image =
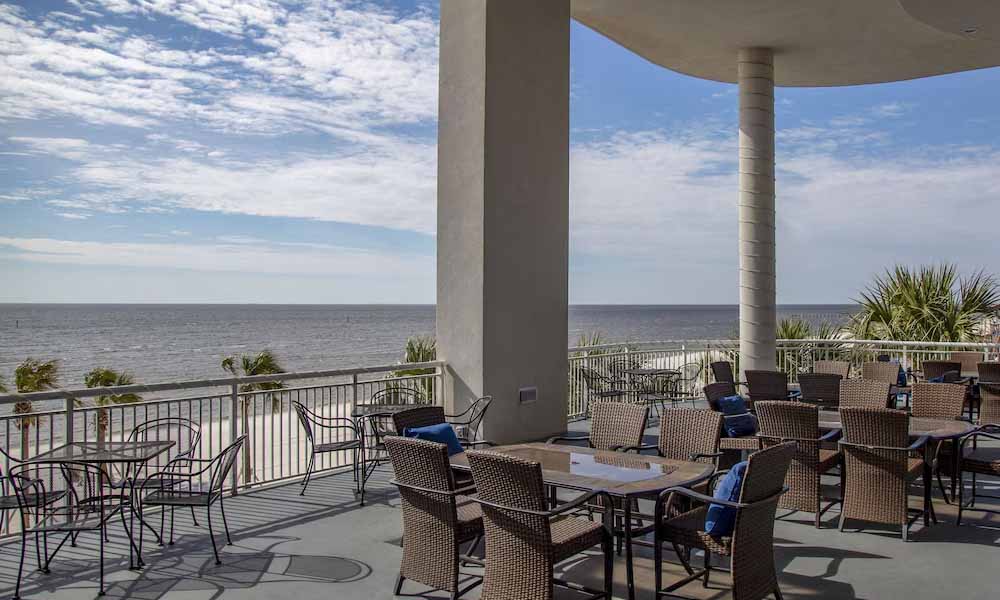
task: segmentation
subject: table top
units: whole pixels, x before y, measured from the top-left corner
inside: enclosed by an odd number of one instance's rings
[[[641,376],[674,375],[679,375],[679,371],[675,369],[661,368],[633,368],[620,371],[626,374]]]
[[[421,404],[406,403],[404,404],[356,404],[352,410],[351,416],[355,418],[379,414],[387,415],[422,406],[426,406]]]
[[[157,441],[125,442],[75,442],[56,447],[26,461],[32,463],[73,461],[87,463],[141,463],[149,460],[171,448],[177,442],[170,440]]]
[[[715,470],[712,464],[669,459],[660,457],[601,450],[576,446],[538,443],[527,443],[489,448],[490,452],[497,452],[541,463],[544,481],[548,484],[585,491],[605,491],[614,496],[633,496],[653,494],[673,486],[689,486],[708,479]],[[463,453],[451,456],[451,465],[456,468],[468,470],[467,456]]]
[[[970,432],[974,427],[970,422],[951,419],[923,418],[910,417],[909,422],[909,430],[911,437],[918,437],[927,436],[933,439],[948,439],[958,437]],[[841,429],[842,425],[839,411],[821,410],[819,414],[819,429]]]

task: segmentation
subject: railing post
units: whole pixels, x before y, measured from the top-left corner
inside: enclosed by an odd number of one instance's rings
[[[75,402],[73,397],[67,396],[64,400],[65,404],[64,415],[64,440],[66,444],[70,444],[74,442],[75,432]]]
[[[238,383],[231,384],[230,399],[231,403],[230,426],[230,444],[234,443],[238,438],[237,429],[240,421],[238,415],[239,408]],[[238,470],[233,467],[231,477],[232,495],[237,495],[238,491]],[[249,444],[244,442],[244,454],[249,451]],[[245,457],[242,464],[248,464]]]
[[[352,399],[352,410],[357,405],[358,399],[358,376],[356,373],[351,375]]]

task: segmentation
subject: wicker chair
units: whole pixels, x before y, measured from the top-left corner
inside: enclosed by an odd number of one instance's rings
[[[835,430],[821,436],[818,424],[818,408],[807,404],[769,401],[757,403],[756,408],[759,424],[759,435],[762,447],[766,448],[786,442],[793,442],[797,444],[794,458],[789,468],[785,482],[789,490],[781,499],[779,506],[784,509],[815,513],[815,528],[821,528],[821,516],[830,508],[841,501],[833,498],[824,508],[821,483],[822,476],[842,464],[843,455],[840,451],[825,449],[822,444],[835,441],[840,432]]]
[[[770,400],[788,400],[796,398],[800,393],[788,391],[787,373],[781,371],[747,370],[745,374],[748,391],[748,403],[751,407],[754,402]]]
[[[394,593],[399,596],[404,580],[411,580],[432,588],[450,592],[452,600],[468,590],[459,588],[460,565],[467,562],[482,564],[472,556],[483,534],[482,509],[468,496],[474,489],[457,487],[445,445],[417,439],[390,436],[384,441],[396,476],[392,482],[399,489],[403,526],[403,554]],[[461,546],[469,543],[467,552],[463,553]]]
[[[957,419],[962,417],[967,388],[963,385],[950,383],[935,383],[917,382],[913,387],[912,406],[911,411],[912,417],[944,419]]]
[[[718,468],[729,468],[740,460],[743,451],[753,451],[759,449],[759,441],[755,434],[742,437],[721,437],[719,441],[719,450],[722,455],[717,464]],[[724,382],[716,382],[705,386],[703,390],[709,407],[714,411],[720,411],[719,400],[737,394],[735,384]]]
[[[907,413],[901,410],[840,407],[844,435],[839,444],[843,452],[845,473],[840,528],[842,532],[849,519],[901,526],[902,540],[907,541],[909,526],[923,515],[926,524],[930,510],[930,471],[925,449],[927,438],[923,437],[910,444]],[[924,501],[922,510],[909,509],[909,487],[914,480],[923,477]],[[921,456],[914,459],[913,454],[919,452]]]
[[[862,364],[862,371],[861,378],[867,380],[873,380],[887,383],[891,386],[895,387],[898,381],[900,365],[898,363],[882,361],[868,362]]]
[[[812,373],[823,374],[836,374],[845,379],[849,378],[850,368],[850,362],[846,361],[828,360],[815,361]]]
[[[718,361],[710,363],[710,368],[715,382],[736,383],[732,363],[728,361]]]
[[[407,429],[441,424],[447,422],[447,417],[442,406],[417,406],[416,407],[391,414],[394,432],[399,435],[404,434]],[[455,471],[454,477],[460,487],[471,486],[471,476],[467,470]],[[459,441],[463,447],[492,446],[492,442],[481,440],[477,441],[459,437]],[[382,440],[383,446],[385,441],[393,437],[389,435]]]
[[[645,406],[633,403],[615,402],[601,402],[591,407],[591,424],[590,433],[585,436],[556,436],[549,439],[547,443],[555,443],[567,441],[578,442],[586,442],[590,447],[602,450],[613,450],[641,445],[646,425],[648,410]]]
[[[981,362],[977,364],[978,381],[982,382],[987,382],[1000,383],[1000,362],[992,361],[988,362]]]
[[[1000,448],[995,444],[1000,441],[1000,425],[990,424],[981,427],[963,438],[960,446],[961,452],[958,492],[958,513],[957,524],[961,526],[964,511],[972,510],[995,514],[1000,514],[1000,510],[975,506],[977,499],[984,498],[1000,500],[1000,496],[977,493],[977,475],[1000,477]],[[967,471],[972,474],[971,498],[967,504],[964,499],[964,475]],[[990,393],[994,395],[990,400],[995,404],[1000,401],[1000,386],[992,386],[995,390]],[[982,440],[989,440],[995,443],[991,446],[977,444]],[[984,407],[988,399],[984,396]],[[995,406],[991,410],[1000,412]],[[971,441],[972,447],[968,447]]]
[[[953,383],[961,380],[962,363],[953,361],[924,361],[922,364],[923,380],[928,381],[934,379],[941,378],[943,382]]]
[[[825,407],[838,407],[842,376],[838,374],[822,373],[803,373],[798,376],[801,393],[800,400]]]
[[[857,408],[887,408],[889,402],[892,386],[887,382],[870,379],[847,379],[840,382],[838,406],[842,409],[846,407]]]
[[[949,355],[949,361],[960,363],[960,373],[973,373],[977,372],[977,365],[985,359],[983,352],[965,351],[959,352],[951,352]]]
[[[554,584],[569,587],[589,594],[589,599],[612,599],[614,557],[611,534],[606,525],[567,515],[600,497],[604,506],[611,506],[610,498],[603,491],[585,494],[552,510],[546,510],[546,497],[540,464],[506,455],[483,451],[469,451],[467,456],[478,493],[476,500],[482,506],[486,545],[486,560],[481,600],[508,600],[512,599],[553,600]],[[598,591],[554,579],[554,565],[598,545],[602,548],[604,559],[604,590]]]
[[[720,410],[718,403],[722,398],[732,396],[737,394],[736,385],[731,382],[717,381],[704,387],[703,391],[708,405],[711,409],[716,411]]]
[[[721,413],[707,409],[674,408],[664,411],[660,421],[658,441],[656,447],[643,447],[643,449],[655,449],[659,456],[679,460],[713,463],[720,457],[719,449],[720,435],[723,423],[723,417]]]
[[[782,599],[773,558],[773,538],[774,518],[788,468],[794,454],[794,444],[787,442],[750,455],[738,502],[713,499],[708,495],[685,488],[670,488],[659,495],[655,508],[654,563],[655,583],[655,597],[659,598],[700,577],[707,586],[711,570],[711,553],[730,557],[734,600],[757,600],[773,594],[778,600]],[[734,533],[727,537],[713,537],[703,530],[709,503],[720,504],[737,509]],[[689,575],[664,589],[662,583],[663,546],[670,542]],[[689,554],[691,548],[704,550],[704,569],[695,572],[690,563]],[[677,506],[684,499],[704,505],[679,513]]]
[[[979,425],[1000,425],[1000,383],[984,382],[979,384],[981,399],[981,404],[979,414]]]

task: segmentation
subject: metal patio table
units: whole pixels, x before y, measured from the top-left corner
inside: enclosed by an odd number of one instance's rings
[[[676,486],[690,487],[709,479],[714,472],[714,464],[701,463],[573,446],[539,443],[528,443],[489,448],[489,452],[496,452],[540,463],[544,484],[583,492],[604,491],[612,497],[621,499],[624,513],[624,530],[628,595],[629,600],[635,599],[634,569],[632,551],[632,500],[655,496],[665,489]],[[450,457],[452,468],[469,471],[468,461],[464,452]]]
[[[668,384],[672,387],[676,384],[676,380],[681,374],[679,370],[667,368],[649,368],[639,367],[621,370],[621,374],[629,375],[632,379],[631,384],[637,395],[650,403],[657,402],[662,406],[667,401],[676,401],[675,394],[655,391],[652,385],[656,378],[661,377],[667,378]]]
[[[58,446],[25,461],[27,463],[44,463],[49,464],[67,462],[87,463],[103,467],[110,464],[125,464],[128,468],[124,476],[124,481],[129,481],[129,472],[137,472],[144,463],[167,451],[177,443],[172,440],[157,441],[95,442],[71,442]],[[155,529],[143,519],[141,512],[137,510],[134,502],[129,502],[130,513],[139,519],[140,527],[145,526],[158,535]],[[144,564],[141,555],[141,550],[130,536],[130,544],[136,553],[137,564],[130,564],[130,569]],[[103,490],[105,469],[99,468],[98,490]]]
[[[411,403],[389,403],[385,404],[357,404],[352,408],[351,416],[362,435],[362,444],[365,448],[365,463],[371,463],[370,469],[363,463],[362,474],[366,481],[377,466],[387,461],[385,457],[381,458],[377,456],[379,432],[374,431],[376,425],[372,424],[373,431],[371,436],[374,440],[374,445],[368,447],[365,438],[365,421],[375,417],[390,417],[397,413],[423,405]],[[368,453],[369,448],[375,452]]]

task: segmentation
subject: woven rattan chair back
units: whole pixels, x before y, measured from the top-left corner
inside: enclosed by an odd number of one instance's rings
[[[720,410],[718,402],[723,398],[738,394],[734,383],[721,381],[717,381],[702,388],[708,404],[711,409],[716,411]]]
[[[911,413],[913,417],[948,419],[958,418],[962,416],[967,389],[965,385],[948,383],[932,383],[920,382],[914,384],[911,403]]]
[[[958,352],[951,352],[949,355],[949,361],[960,363],[960,372],[967,373],[975,373],[977,370],[977,365],[985,359],[983,352],[963,351]]]
[[[723,421],[723,417],[721,413],[707,409],[672,408],[662,411],[659,428],[658,449],[661,455],[667,458],[679,460],[692,460],[695,455],[710,455],[718,452],[719,442]],[[714,457],[705,456],[694,459],[698,462],[713,463]]]
[[[750,399],[754,402],[770,400],[786,400],[788,396],[787,374],[781,371],[747,370],[745,374]]]
[[[849,379],[840,381],[839,396],[839,407],[842,409],[846,407],[855,408],[887,408],[891,384],[883,381],[861,378],[863,379]]]
[[[845,379],[849,377],[850,369],[850,362],[846,361],[832,360],[822,360],[814,362],[813,373],[826,374],[836,374]]]
[[[925,381],[937,378],[943,378],[945,382],[959,380],[961,376],[962,366],[961,362],[951,361],[923,361],[922,366],[923,376]]]
[[[908,485],[906,480],[909,438],[907,413],[899,410],[842,407],[840,411],[843,428],[843,449],[845,461],[845,483],[842,517],[852,519],[905,526],[907,521]]]
[[[421,406],[397,412],[392,415],[393,426],[396,433],[402,436],[407,429],[441,424],[446,422],[444,410],[441,406]]]
[[[594,404],[591,408],[591,419],[590,444],[595,448],[602,450],[609,450],[621,447],[632,447],[641,445],[646,425],[648,411],[647,407],[639,404],[607,401]]]
[[[778,587],[774,562],[773,537],[775,514],[788,469],[794,454],[794,443],[784,443],[756,452],[749,457],[739,502],[744,503],[755,503],[748,507],[738,510],[732,541],[732,555],[731,559],[734,600],[756,600],[769,597]]]
[[[491,452],[469,451],[467,456],[479,498],[494,505],[538,511],[539,514],[524,513],[486,505],[482,505],[486,547],[486,568],[481,596],[481,600],[508,600],[512,598],[550,600],[553,596],[552,582],[553,562],[551,549],[552,541],[548,518],[541,511],[545,511],[545,498],[541,468],[539,464],[514,457]]]
[[[785,482],[789,489],[782,497],[779,506],[784,509],[797,510],[818,513],[821,499],[820,486],[820,431],[818,425],[818,407],[810,404],[774,401],[768,401],[754,404],[759,421],[759,436],[762,447],[766,448],[789,441],[797,444],[794,457],[788,470]]]
[[[898,382],[899,370],[899,364],[892,362],[877,361],[875,362],[867,362],[862,364],[862,371],[861,378],[863,379],[884,382],[895,386]]]
[[[458,590],[459,558],[458,518],[454,493],[455,485],[445,445],[418,439],[390,436],[384,442],[398,483],[403,524],[403,554],[399,572],[403,578],[416,581],[430,587],[454,592]]]
[[[980,426],[990,424],[1000,426],[1000,383],[980,383],[979,387],[980,391],[981,402],[979,412],[979,422]]]
[[[992,362],[981,362],[977,364],[978,381],[985,382],[1000,383],[1000,362],[990,361]]]
[[[840,385],[843,378],[840,374],[822,373],[803,373],[798,376],[802,401],[828,406],[835,406],[839,403]]]
[[[710,368],[715,382],[735,383],[734,371],[732,363],[728,361],[717,361],[710,364]]]

